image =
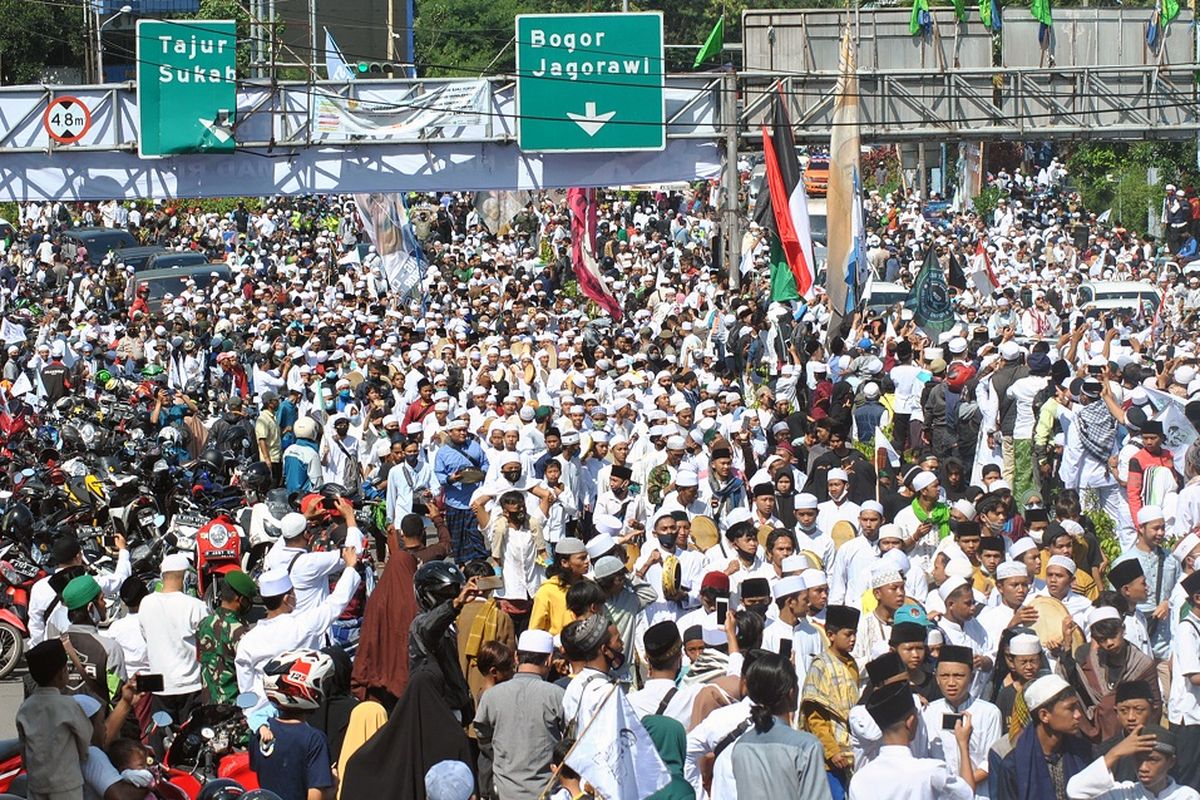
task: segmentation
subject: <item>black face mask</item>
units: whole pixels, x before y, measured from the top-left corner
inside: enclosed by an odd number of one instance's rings
[[[745,605],[746,610],[752,611],[756,613],[761,617],[765,619],[768,611],[769,606],[769,602],[760,602],[762,603],[746,604]]]
[[[662,549],[668,553],[674,553],[676,546],[676,536],[673,534],[669,536],[658,536],[656,537]]]
[[[502,471],[502,475],[509,481],[512,483],[517,483],[521,478],[523,474],[519,471]]]
[[[415,454],[413,455],[405,455],[404,460],[411,466],[416,466],[419,460],[419,454]]]
[[[622,652],[615,652],[606,646],[605,649],[609,654],[607,658],[610,672],[620,670],[626,662],[626,655]]]

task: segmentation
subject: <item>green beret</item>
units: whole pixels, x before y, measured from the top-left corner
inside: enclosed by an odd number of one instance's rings
[[[225,574],[224,578],[224,582],[240,595],[249,599],[253,599],[257,594],[257,586],[251,577],[241,570],[233,570]]]
[[[101,588],[93,576],[85,574],[72,579],[62,591],[62,601],[69,611],[85,607],[101,594]]]

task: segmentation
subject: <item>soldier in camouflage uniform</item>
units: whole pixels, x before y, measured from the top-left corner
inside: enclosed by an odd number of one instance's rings
[[[242,571],[235,570],[225,575],[220,596],[220,604],[214,613],[202,620],[197,631],[197,642],[202,684],[210,703],[235,703],[238,694],[237,677],[234,663],[238,642],[248,628],[245,620],[257,591],[254,581]]]

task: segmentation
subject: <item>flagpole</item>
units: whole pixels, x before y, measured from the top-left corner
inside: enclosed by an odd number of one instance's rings
[[[609,692],[598,706],[595,713],[592,718],[580,733],[575,737],[575,741],[564,755],[561,763],[564,764],[599,716],[599,712],[610,699],[615,690],[619,688],[619,683],[613,683]],[[558,777],[553,775],[538,797],[538,800],[545,800]],[[593,786],[593,793],[599,798],[604,799],[597,793],[596,793]]]

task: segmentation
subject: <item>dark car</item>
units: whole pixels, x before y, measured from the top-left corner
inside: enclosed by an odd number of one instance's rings
[[[82,245],[86,248],[88,262],[94,265],[100,265],[105,257],[111,252],[127,248],[137,247],[139,243],[128,231],[122,229],[104,228],[80,228],[67,231],[62,237],[62,256],[69,263],[75,263],[78,247]]]
[[[116,258],[118,262],[127,266],[133,266],[136,273],[146,269],[148,261],[155,255],[167,252],[165,248],[160,246],[143,246],[141,247],[122,248]]]
[[[143,285],[149,285],[148,305],[153,312],[160,311],[165,294],[171,294],[174,298],[187,288],[185,283],[189,279],[194,280],[198,288],[204,289],[217,279],[232,282],[233,278],[232,272],[226,263],[205,263],[200,265],[141,271],[136,275],[136,284],[139,288]]]
[[[164,250],[150,257],[143,269],[151,270],[175,269],[183,267],[192,267],[205,265],[209,263],[209,258],[205,253],[192,251],[168,251]]]

